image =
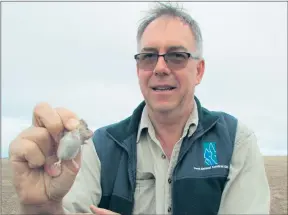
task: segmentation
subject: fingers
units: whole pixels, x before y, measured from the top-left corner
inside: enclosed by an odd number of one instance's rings
[[[28,151],[30,150],[32,146],[36,145],[38,148],[42,153],[44,157],[47,157],[53,155],[56,146],[54,141],[50,135],[47,129],[40,127],[30,127],[22,132],[17,139],[21,139],[19,141],[27,142],[27,144],[23,145],[23,143],[19,144],[18,148],[22,146],[19,145],[22,145],[23,149],[22,148],[23,153],[36,153],[36,151]],[[31,146],[30,146],[27,141],[31,142]]]
[[[60,175],[61,173],[61,168],[53,168],[54,163],[58,161],[58,159],[56,155],[56,154],[47,158],[46,159],[45,166],[44,164],[44,169],[47,174],[52,177],[56,177]]]
[[[33,112],[33,125],[37,127],[44,127],[48,130],[52,137],[56,140],[56,139],[59,134],[63,129],[63,125],[60,117],[57,113],[55,109],[52,108],[49,104],[45,103],[40,103],[36,105]]]
[[[57,167],[53,170],[50,164],[50,173],[46,171],[48,174],[44,176],[49,178],[49,179],[45,180],[46,184],[47,196],[48,194],[49,199],[56,201],[59,201],[68,193],[72,186],[74,182],[79,169],[74,171],[67,167],[69,166],[64,164],[63,162],[60,167],[61,169],[60,174],[56,175],[55,176],[55,177],[50,178],[51,175],[53,175],[52,171],[58,172]],[[73,161],[66,161],[71,163]]]
[[[10,145],[9,154],[10,152],[10,160],[13,161],[12,165],[18,162],[15,168],[23,168],[21,171],[26,169],[42,167],[44,164],[52,160],[55,160],[55,156],[57,148],[57,144],[59,140],[62,136],[64,129],[71,130],[75,128],[79,122],[78,117],[72,112],[64,108],[59,107],[54,109],[47,103],[40,103],[35,106],[33,114],[33,124],[34,126],[27,129],[22,132],[18,136]],[[52,176],[60,173],[51,172]],[[72,171],[73,169],[68,162],[68,166]],[[79,170],[75,170],[76,173]],[[47,169],[44,165],[45,170]],[[76,157],[79,159],[79,156]]]
[[[76,114],[72,112],[67,109],[60,107],[55,108],[56,111],[60,117],[62,121],[64,127],[68,130],[73,130],[79,123],[79,119]]]
[[[90,208],[92,212],[98,215],[121,215],[118,213],[116,213],[112,211],[106,209],[95,207],[97,206],[91,205]]]
[[[45,162],[47,156],[52,155],[54,150],[53,147],[53,141],[47,130],[45,128],[37,127],[30,127],[22,132],[14,141],[12,141],[9,147],[9,158],[12,165],[15,169],[17,173],[25,172],[30,168],[37,168],[43,166]]]
[[[53,108],[47,103],[42,102],[36,105],[33,112],[33,125],[37,127],[45,127],[57,143],[58,139],[59,141],[59,136],[60,136],[64,129],[70,130],[76,127],[77,123],[77,121],[73,120],[72,122],[71,119],[75,119],[78,120],[78,117],[72,112],[64,108]]]

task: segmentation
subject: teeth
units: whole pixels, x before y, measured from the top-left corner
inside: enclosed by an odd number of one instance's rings
[[[157,87],[152,89],[162,91],[167,90],[171,90],[174,88],[172,87]]]
[[[160,87],[155,89],[159,90],[167,90],[171,88],[168,87]]]

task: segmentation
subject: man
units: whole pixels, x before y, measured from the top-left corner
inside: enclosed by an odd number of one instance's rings
[[[127,214],[269,214],[270,200],[269,186],[265,172],[263,160],[256,142],[255,134],[234,117],[222,112],[213,112],[202,107],[199,99],[194,96],[195,87],[202,81],[205,65],[202,53],[202,37],[198,25],[189,15],[177,8],[169,5],[159,4],[142,23],[139,27],[137,36],[139,53],[135,55],[140,88],[145,101],[138,106],[130,117],[118,123],[98,129],[91,140],[77,156],[76,162],[81,166],[79,171],[70,161],[63,161],[61,173],[50,167],[55,160],[55,146],[59,141],[59,135],[64,128],[70,130],[75,128],[79,119],[74,113],[63,108],[52,109],[48,104],[42,103],[34,108],[33,126],[24,131],[10,144],[10,159],[14,172],[14,183],[20,200],[22,212],[28,214],[65,214],[85,213],[110,214],[114,213]]]

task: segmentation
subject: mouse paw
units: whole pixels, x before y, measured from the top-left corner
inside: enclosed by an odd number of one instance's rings
[[[61,160],[60,160],[56,162],[51,166],[54,168],[60,168],[61,164]]]

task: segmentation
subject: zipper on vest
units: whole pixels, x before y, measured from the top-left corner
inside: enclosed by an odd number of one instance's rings
[[[193,140],[191,142],[193,143],[194,142],[200,137],[204,135],[207,132],[216,124],[218,120],[217,120],[211,124],[208,128],[203,131],[198,131],[200,132],[195,133],[195,136],[189,137]],[[181,153],[180,157],[178,159],[174,169],[173,174],[174,176],[174,173],[179,163],[180,163],[184,156],[190,148],[192,146],[188,147],[187,147],[183,153]],[[189,140],[187,139],[189,139],[187,135],[186,135],[185,139],[184,138],[183,142],[186,141],[185,142]]]
[[[184,139],[183,142],[183,143],[187,141],[191,138],[192,142],[192,143],[196,141],[198,138],[202,136],[207,132],[216,124],[218,120],[217,120],[211,124],[208,128],[203,131],[200,131],[196,133],[194,133],[195,135],[196,136],[192,135],[193,136],[189,138],[188,135],[188,132]],[[173,177],[171,178],[175,179],[175,172],[177,168],[179,163],[180,163],[184,156],[190,148],[192,146],[188,147],[187,147],[183,153],[182,153],[178,159],[173,171]],[[171,186],[172,196],[174,196],[173,182],[172,181]],[[174,206],[174,202],[172,199],[172,208],[174,208],[175,204]]]
[[[133,181],[133,171],[131,167],[132,162],[129,162],[129,160],[133,159],[131,158],[131,154],[129,153],[127,148],[116,139],[108,132],[106,130],[106,132],[112,140],[113,140],[123,149],[124,149],[128,156],[128,168],[127,172],[128,170],[129,181],[132,188],[132,193],[131,200],[132,204],[131,215],[133,210],[134,204],[134,199],[133,195],[135,191],[136,186],[136,182],[134,184]],[[136,178],[134,179],[136,180]]]

